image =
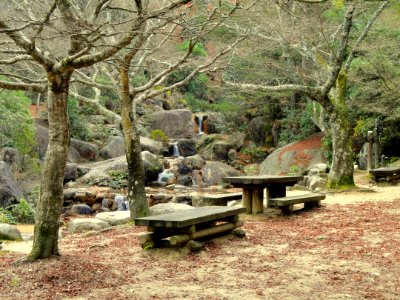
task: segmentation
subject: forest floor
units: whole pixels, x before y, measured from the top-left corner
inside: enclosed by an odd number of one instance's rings
[[[144,232],[144,228],[128,226],[118,227],[106,232],[89,235],[71,235],[60,240],[61,256],[28,264],[12,264],[25,255],[17,252],[0,252],[0,299],[194,299],[400,299],[400,186],[370,186],[365,173],[359,172],[356,177],[358,188],[328,195],[322,207],[307,211],[300,210],[286,218],[270,211],[256,216],[244,215],[246,237],[242,239],[229,235],[204,242],[203,251],[191,254],[186,248],[174,249],[153,249],[145,251],[140,248],[137,235]]]

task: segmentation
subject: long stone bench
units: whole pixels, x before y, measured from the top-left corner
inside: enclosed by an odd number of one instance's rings
[[[239,220],[239,214],[244,213],[246,208],[216,207],[199,207],[192,209],[167,214],[137,218],[135,220],[135,226],[147,226],[148,233],[143,234],[138,237],[142,248],[165,246],[176,246],[186,244],[188,241],[200,239],[218,234],[227,233],[243,225],[243,222]]]
[[[283,214],[288,214],[292,213],[294,204],[304,203],[304,208],[309,209],[315,207],[319,207],[320,205],[320,201],[325,199],[325,195],[321,194],[313,193],[308,193],[310,194],[306,194],[291,196],[281,197],[275,198],[271,198],[268,200],[271,205],[280,208]]]
[[[203,195],[202,200],[202,205],[205,206],[226,206],[229,201],[237,200],[241,200],[242,198],[242,194],[243,193],[239,192],[238,193],[234,193],[214,194],[207,194]]]

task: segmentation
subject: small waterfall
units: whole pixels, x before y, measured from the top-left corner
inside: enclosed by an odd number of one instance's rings
[[[179,150],[177,143],[174,143],[172,144],[173,148],[172,156],[175,157],[179,157],[181,156]]]
[[[198,135],[203,134],[202,127],[203,123],[202,125],[203,121],[203,116],[198,116],[198,134],[200,134]]]

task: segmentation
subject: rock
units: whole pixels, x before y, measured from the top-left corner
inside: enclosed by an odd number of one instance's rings
[[[125,155],[124,141],[122,136],[112,136],[108,142],[106,146],[103,147],[100,151],[100,156],[105,159],[107,159],[119,157]]]
[[[313,192],[319,192],[325,189],[327,181],[327,179],[316,176],[311,176],[313,177],[309,178],[308,183],[309,190]]]
[[[20,232],[17,228],[17,227],[12,225],[6,224],[0,224],[0,240],[5,240],[22,241],[22,236]]]
[[[175,212],[182,211],[190,209],[194,209],[195,208],[191,206],[186,204],[178,203],[173,203],[169,202],[171,203],[164,203],[155,205],[151,207],[150,208],[150,215],[158,215]]]
[[[231,148],[231,145],[226,142],[222,141],[220,141],[213,144],[212,150],[214,155],[213,156],[214,160],[223,161],[227,161],[228,157],[228,153]]]
[[[91,218],[85,218],[83,219],[75,219],[71,221],[68,225],[68,232],[71,234],[89,231],[96,231],[110,227],[110,225],[106,222],[102,220]]]
[[[108,223],[112,226],[120,225],[129,223],[131,220],[130,215],[130,211],[116,211],[112,212],[102,212],[97,214],[95,218],[104,221]]]
[[[4,147],[0,152],[0,161],[4,161],[5,162],[11,167],[11,166],[15,166],[17,170],[20,163],[20,159],[18,150],[14,148],[8,147]]]
[[[326,162],[322,148],[322,138],[323,136],[320,132],[319,134],[315,134],[303,141],[292,143],[276,150],[267,157],[260,165],[260,175],[278,175],[295,173],[296,174],[302,174],[311,169],[311,167],[317,164]]]
[[[86,204],[76,204],[72,206],[70,210],[70,214],[85,215],[93,214],[91,213],[93,212],[91,208],[91,207]]]
[[[158,129],[163,131],[169,138],[174,139],[185,138],[193,136],[194,132],[193,116],[191,111],[186,109],[180,109],[176,110],[162,111],[152,113],[149,117],[151,129],[154,130]]]
[[[18,203],[23,196],[22,190],[19,187],[16,180],[9,167],[7,163],[3,161],[0,161],[0,207],[6,207],[12,204]]]
[[[142,151],[148,151],[154,154],[158,155],[162,154],[163,150],[163,146],[160,147],[160,143],[150,138],[141,136],[140,138],[140,142]]]
[[[76,181],[78,173],[77,170],[77,164],[75,163],[67,163],[64,175],[64,182],[72,181]]]
[[[186,175],[181,175],[183,176],[178,176],[177,181],[177,182],[179,185],[188,186],[192,186],[193,184],[193,180],[192,176]]]
[[[228,176],[238,176],[242,175],[241,173],[229,165],[221,162],[217,162],[207,161],[205,166],[203,167],[202,172],[202,178],[203,182],[209,186],[209,185],[213,185],[222,184],[222,178]]]
[[[157,181],[159,173],[163,172],[163,167],[161,162],[157,156],[148,151],[143,151],[142,154],[145,176],[145,183],[153,181]]]
[[[264,146],[267,134],[267,130],[268,126],[272,127],[271,125],[267,123],[263,117],[257,117],[255,118],[254,118],[248,123],[247,134],[248,139],[253,142],[259,146]]]
[[[179,139],[177,144],[179,151],[180,155],[184,157],[192,156],[196,154],[196,145],[194,140],[190,139]]]
[[[91,182],[93,183],[106,181],[111,180],[110,171],[116,171],[127,172],[127,163],[125,155],[120,157],[111,159],[103,161],[96,162],[88,164],[80,165],[80,170],[86,170],[87,173],[81,177],[81,180],[85,182]],[[162,170],[162,165],[160,160],[155,155],[148,151],[143,151],[142,156],[144,168],[144,174],[146,183],[157,180],[159,174]]]
[[[189,156],[184,158],[181,162],[180,166],[184,166],[191,170],[200,170],[205,164],[204,158],[203,160],[200,155],[192,155],[194,156]]]
[[[97,159],[99,155],[99,151],[97,146],[94,144],[87,142],[75,139],[71,139],[71,147],[72,147],[77,150],[77,151],[82,159],[86,160],[93,161]]]

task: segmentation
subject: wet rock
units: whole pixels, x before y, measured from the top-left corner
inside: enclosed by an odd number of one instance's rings
[[[91,207],[86,204],[76,204],[72,206],[70,210],[70,214],[84,215],[88,215],[92,214],[93,211],[92,211]]]

